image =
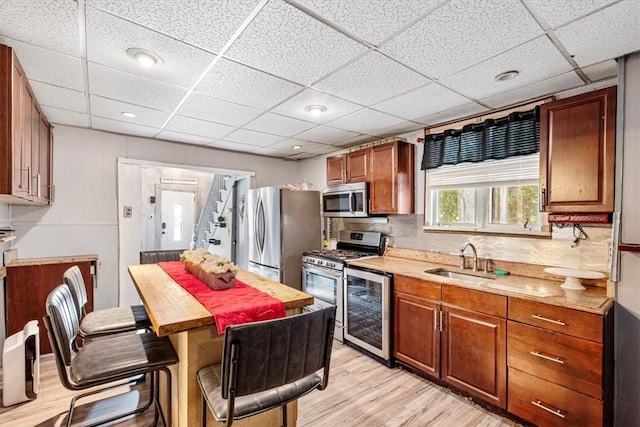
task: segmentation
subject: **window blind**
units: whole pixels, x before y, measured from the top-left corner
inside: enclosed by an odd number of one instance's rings
[[[428,171],[429,190],[437,190],[466,187],[484,187],[500,185],[516,185],[534,181],[537,182],[539,178],[539,154],[520,156],[499,160],[488,160],[481,163],[458,165],[450,165]]]
[[[453,165],[465,162],[481,162],[491,159],[495,160],[535,153],[539,151],[539,106],[531,110],[522,112],[514,112],[504,117],[496,119],[488,119],[481,123],[469,124],[458,130],[449,130],[436,134],[425,134],[425,146],[421,166],[422,170],[434,169],[444,165]]]

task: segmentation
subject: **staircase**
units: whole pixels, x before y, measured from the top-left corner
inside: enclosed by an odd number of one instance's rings
[[[213,178],[211,187],[206,201],[204,205],[194,232],[194,236],[192,248],[205,248],[210,252],[231,259],[232,237],[231,233],[233,217],[232,212],[232,201],[233,187],[235,180],[234,176],[217,174]],[[219,217],[224,217],[224,221],[220,221]]]

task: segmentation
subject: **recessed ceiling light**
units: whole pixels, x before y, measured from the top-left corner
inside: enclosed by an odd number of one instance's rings
[[[519,75],[519,71],[515,70],[509,70],[496,75],[494,79],[497,81],[505,81],[513,79]]]
[[[121,113],[124,117],[131,118],[135,118],[136,116],[137,115],[131,112],[128,112],[124,111],[126,112],[121,112]]]
[[[327,107],[326,107],[322,105],[309,105],[305,107],[305,111],[311,114],[312,115],[318,115],[323,113],[327,111]]]
[[[301,149],[303,147],[300,145],[294,145],[293,144],[292,149],[297,150]]]
[[[134,60],[141,65],[148,68],[156,66],[160,66],[164,64],[163,59],[158,55],[148,50],[140,48],[131,48],[126,51],[128,56]]]

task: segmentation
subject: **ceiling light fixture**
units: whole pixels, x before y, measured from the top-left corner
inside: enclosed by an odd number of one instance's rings
[[[128,56],[141,65],[148,68],[156,66],[160,66],[164,64],[163,59],[158,55],[148,50],[140,48],[130,48],[126,51]]]
[[[307,105],[304,110],[312,115],[318,115],[326,112],[328,108],[322,105]]]
[[[303,147],[300,145],[294,145],[293,144],[292,149],[297,150],[301,149]]]
[[[131,118],[135,118],[136,116],[137,115],[131,112],[123,111],[125,112],[121,112],[121,113],[124,117]]]
[[[519,75],[519,71],[515,70],[510,70],[501,73],[495,76],[495,81],[505,81],[510,80],[515,78]]]

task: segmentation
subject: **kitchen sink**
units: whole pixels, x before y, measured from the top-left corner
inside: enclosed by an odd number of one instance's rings
[[[457,272],[458,271],[453,271],[442,268],[435,268],[437,269],[425,270],[425,273],[433,274],[445,277],[463,280],[479,282],[482,281],[493,280],[493,278],[484,276]]]

